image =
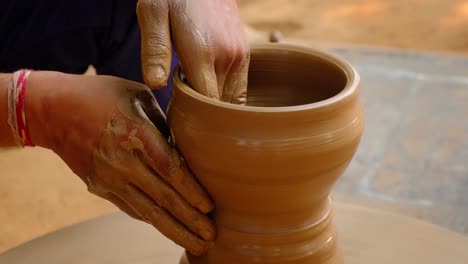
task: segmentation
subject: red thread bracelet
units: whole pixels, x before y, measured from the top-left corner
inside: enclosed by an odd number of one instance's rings
[[[34,146],[29,135],[29,131],[26,120],[25,107],[25,96],[27,80],[29,75],[32,71],[24,69],[14,73],[11,86],[9,94],[9,104],[10,114],[9,123],[18,145],[25,146]]]
[[[23,70],[18,80],[17,89],[20,89],[17,102],[16,112],[18,128],[18,132],[23,141],[25,146],[34,146],[29,135],[29,131],[26,120],[25,107],[25,94],[27,81],[29,74],[33,71],[29,70]]]

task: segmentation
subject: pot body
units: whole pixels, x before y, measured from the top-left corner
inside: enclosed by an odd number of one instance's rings
[[[210,194],[216,205],[213,216],[218,232],[214,246],[204,256],[196,257],[186,253],[180,263],[228,264],[271,263],[293,264],[344,263],[337,246],[337,239],[332,223],[332,210],[329,194],[333,185],[349,164],[357,148],[363,128],[363,113],[358,99],[359,91],[359,76],[350,65],[338,58],[316,50],[284,44],[265,44],[252,47],[247,106],[232,105],[202,96],[188,87],[176,76],[172,99],[169,106],[168,121],[173,139],[193,173]]]

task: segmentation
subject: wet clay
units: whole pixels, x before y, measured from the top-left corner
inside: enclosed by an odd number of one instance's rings
[[[214,246],[204,256],[198,257],[185,253],[180,263],[203,264],[273,263],[294,264],[343,263],[343,258],[338,248],[336,232],[332,224],[332,207],[328,195],[334,183],[347,167],[357,148],[363,128],[363,112],[358,98],[359,90],[359,77],[353,68],[343,60],[317,50],[285,44],[271,43],[254,46],[251,52],[247,105],[233,105],[202,96],[187,86],[176,76],[173,97],[169,107],[168,122],[174,141],[194,174],[211,195],[216,205],[213,216],[218,233]]]

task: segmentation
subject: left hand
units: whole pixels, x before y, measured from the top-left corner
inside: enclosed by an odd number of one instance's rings
[[[145,85],[110,76],[69,75],[56,72],[45,72],[37,71],[29,76],[26,100],[28,112],[28,123],[33,142],[37,145],[51,149],[61,157],[67,164],[87,185],[89,191],[110,201],[134,218],[148,222],[169,238],[195,255],[203,254],[211,245],[216,235],[215,226],[206,214],[212,210],[214,205],[208,195],[193,176],[176,150],[169,145],[166,138],[168,134],[164,116],[150,90]]]
[[[250,57],[248,42],[238,12],[236,0],[138,0],[137,13],[142,36],[142,45],[141,49],[143,74],[146,83],[150,88],[157,89],[166,85],[171,63],[171,49],[175,48],[184,72],[192,88],[204,95],[231,103],[244,104],[246,100],[247,86],[247,76]],[[171,44],[171,38],[173,42],[174,48]]]

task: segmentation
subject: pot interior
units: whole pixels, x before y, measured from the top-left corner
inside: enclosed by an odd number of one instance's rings
[[[328,99],[338,94],[346,87],[348,79],[345,70],[331,60],[332,59],[315,54],[292,50],[283,50],[267,49],[265,50],[252,51],[249,72],[249,82],[247,98],[247,105],[252,106],[274,107],[287,106],[294,106],[308,104]]]

